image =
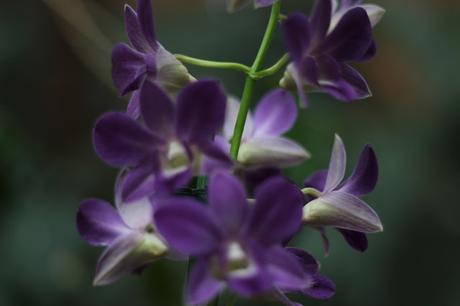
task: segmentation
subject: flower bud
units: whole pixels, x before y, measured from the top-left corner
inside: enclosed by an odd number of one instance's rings
[[[93,282],[94,286],[106,285],[115,281],[121,277],[140,270],[148,264],[156,260],[165,256],[168,252],[168,248],[164,242],[156,235],[152,233],[144,234],[135,233],[120,239],[106,249],[99,260],[96,271],[96,275]]]
[[[305,160],[310,158],[310,153],[296,143],[286,138],[278,137],[267,137],[263,138],[255,138],[241,144],[238,156],[238,161],[245,166],[250,167],[271,167],[269,166],[280,167],[289,166],[297,164]]]
[[[352,198],[344,193],[334,195],[333,194],[320,197],[308,203],[303,209],[303,223],[312,226],[327,226],[367,233],[378,232],[383,231],[383,227],[379,218],[375,212],[367,205],[363,202],[356,198]]]

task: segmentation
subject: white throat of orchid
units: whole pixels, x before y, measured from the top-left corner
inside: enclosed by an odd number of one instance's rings
[[[185,146],[178,141],[174,140],[169,143],[166,151],[163,157],[162,164],[166,177],[171,177],[185,170],[188,166],[190,162],[190,157]]]
[[[232,242],[228,244],[226,252],[227,266],[227,274],[228,274],[234,277],[245,277],[255,273],[256,269],[255,265],[244,249],[239,242]]]

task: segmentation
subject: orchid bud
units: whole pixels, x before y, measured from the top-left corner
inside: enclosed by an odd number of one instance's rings
[[[238,160],[243,166],[250,167],[266,167],[273,166],[282,167],[294,165],[304,161],[310,158],[310,153],[296,143],[286,138],[265,137],[251,140],[241,144],[238,156]]]
[[[99,286],[108,284],[118,279],[122,276],[130,274],[134,271],[139,270],[154,261],[165,256],[168,252],[168,248],[164,242],[156,235],[151,233],[143,234],[135,233],[127,237],[123,238],[116,242],[115,242],[113,246],[106,250],[99,260],[93,284],[95,286]]]
[[[339,192],[326,195],[309,202],[303,209],[303,223],[312,226],[332,226],[338,228],[362,232],[366,233],[381,232],[383,231],[383,227],[379,218],[375,212],[368,206],[357,202],[358,198],[354,198],[344,193],[337,193]]]

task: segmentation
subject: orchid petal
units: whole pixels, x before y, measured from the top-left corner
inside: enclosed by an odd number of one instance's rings
[[[155,84],[147,81],[145,82],[140,91],[140,103],[141,113],[145,123],[150,130],[155,134],[166,139],[171,138],[174,131],[175,108],[173,102],[163,90]]]
[[[178,97],[177,102],[176,132],[179,138],[184,141],[210,141],[213,137],[222,127],[225,117],[226,97],[224,91],[216,81],[198,81],[189,85],[182,90]]]
[[[291,57],[294,62],[299,63],[305,53],[309,47],[311,42],[311,31],[310,24],[308,18],[304,14],[300,13],[294,13],[289,15],[287,19],[282,22],[282,28],[286,45],[288,50]]]
[[[166,239],[172,248],[185,255],[204,255],[216,249],[220,242],[221,238],[220,228],[216,223],[211,212],[198,202],[187,198],[175,198],[171,199],[159,200],[158,208],[154,215],[156,225],[159,231]]]
[[[348,244],[354,249],[358,251],[363,252],[367,250],[368,246],[368,242],[366,234],[359,232],[348,230],[338,228],[337,230],[342,234]]]
[[[301,219],[303,202],[303,196],[296,186],[281,177],[276,177],[268,180],[258,187],[255,193],[256,199],[256,203],[253,209],[249,225],[249,234],[256,237],[261,242],[267,244],[280,243],[291,237],[294,233],[298,231],[301,223]]]
[[[332,9],[332,5],[331,0],[320,0],[315,2],[310,19],[311,26],[312,32],[312,43],[317,44],[324,39],[328,31],[331,19]]]
[[[249,207],[246,193],[241,183],[232,175],[221,172],[211,177],[208,189],[208,199],[211,209],[215,215],[222,227],[231,233],[235,233],[239,232],[246,219],[248,213]]]
[[[329,278],[319,275],[315,275],[314,277],[314,281],[313,286],[309,288],[302,291],[303,294],[307,295],[316,299],[327,299],[331,297],[335,294],[335,290],[336,286],[335,285]]]
[[[141,53],[131,48],[127,45],[123,43],[119,43],[114,48],[112,54],[112,78],[115,85],[121,95],[124,95],[133,90],[138,89],[147,71],[144,54]]]
[[[254,133],[253,137],[264,136],[278,136],[290,130],[294,124],[297,117],[297,108],[295,100],[290,93],[284,90],[278,89],[272,91],[262,98],[262,99],[257,106],[254,117]]]
[[[128,227],[124,222],[112,205],[104,201],[96,199],[90,199],[82,202],[77,213],[77,228],[81,237],[89,243],[93,245],[108,245],[121,235],[128,233],[132,230]]]
[[[223,282],[219,281],[212,275],[211,264],[208,258],[201,258],[196,262],[191,271],[190,276],[187,287],[187,300],[189,305],[198,305],[205,304],[209,301],[213,299],[223,288]]]
[[[345,173],[346,165],[346,153],[344,145],[342,140],[339,135],[336,134],[328,170],[328,174],[326,180],[324,188],[324,192],[328,192],[334,189],[339,185],[343,178]]]
[[[106,113],[96,122],[93,133],[94,148],[99,157],[108,164],[115,167],[130,166],[134,166],[138,164],[149,155],[154,155],[157,147],[163,142],[156,137],[139,123],[126,114],[122,113]]]

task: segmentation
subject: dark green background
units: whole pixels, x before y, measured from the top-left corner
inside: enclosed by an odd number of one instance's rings
[[[2,1],[0,12],[0,306],[33,305],[135,305],[178,306],[181,302],[185,263],[157,262],[140,277],[129,277],[109,287],[93,288],[91,284],[95,263],[101,250],[89,246],[77,236],[74,220],[79,201],[87,197],[100,197],[110,200],[115,171],[98,160],[91,148],[91,129],[94,121],[103,111],[124,109],[126,102],[117,97],[110,82],[110,48],[114,42],[126,40],[122,25],[122,1],[70,0],[23,0],[19,1]],[[313,170],[326,166],[335,131],[343,137],[349,153],[350,168],[365,143],[373,144],[378,154],[381,166],[381,177],[376,192],[366,199],[379,212],[385,227],[385,233],[370,236],[370,249],[363,255],[349,249],[336,233],[331,232],[332,246],[330,257],[324,258],[317,232],[307,231],[297,241],[321,260],[323,272],[337,283],[337,295],[327,302],[304,299],[304,305],[375,306],[398,305],[460,305],[460,225],[459,181],[460,83],[460,3],[455,0],[375,0],[387,8],[387,15],[375,31],[380,53],[373,61],[360,65],[373,90],[374,98],[350,104],[339,103],[326,96],[314,94],[311,107],[302,112],[296,127],[290,134],[312,152],[314,158],[300,167],[288,170],[287,175],[300,182]],[[158,37],[169,50],[203,58],[240,61],[249,64],[255,54],[269,10],[246,10],[232,16],[201,1],[179,0],[156,0],[155,5]],[[191,68],[195,76],[221,78],[230,94],[240,95],[243,79],[240,73]],[[279,32],[265,64],[273,63],[284,51]],[[279,76],[262,80],[257,85],[258,97],[278,82]],[[289,0],[284,7],[286,12],[302,5],[305,12],[312,1]],[[237,305],[257,305],[242,301]]]

